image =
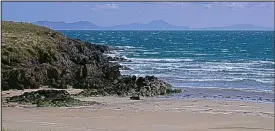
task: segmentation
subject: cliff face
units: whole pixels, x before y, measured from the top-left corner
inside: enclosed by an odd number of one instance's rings
[[[147,92],[148,96],[161,94],[165,94],[167,90],[171,90],[171,87],[166,83],[154,77],[142,78],[138,78],[127,76],[121,76],[119,71],[120,65],[113,62],[109,62],[110,58],[102,54],[111,50],[109,47],[101,45],[97,45],[81,41],[68,38],[59,33],[47,28],[26,23],[8,22],[2,22],[2,52],[1,56],[2,60],[1,67],[2,65],[1,76],[2,81],[1,85],[3,90],[15,89],[38,88],[42,86],[48,86],[52,88],[67,88],[71,86],[74,88],[93,89],[106,95],[110,94],[129,95],[129,92],[134,93]]]

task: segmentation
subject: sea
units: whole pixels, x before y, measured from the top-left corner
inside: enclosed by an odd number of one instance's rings
[[[252,92],[263,92],[274,93],[274,31],[89,31],[79,31],[68,30],[60,32],[71,38],[75,38],[94,43],[116,47],[115,53],[108,55],[116,55],[131,60],[131,62],[121,62],[120,64],[132,69],[130,70],[120,70],[123,75],[134,75],[138,76],[153,75],[169,83],[175,88],[198,88],[205,89],[209,88],[218,89],[236,90]]]

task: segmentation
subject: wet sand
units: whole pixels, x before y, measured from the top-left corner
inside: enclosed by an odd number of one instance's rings
[[[96,131],[100,130],[107,131],[245,131],[274,131],[274,107],[272,103],[261,103],[245,101],[210,100],[202,99],[178,99],[156,98],[144,98],[138,101],[128,99],[130,98],[107,97],[92,97],[88,98],[78,98],[84,100],[95,100],[102,103],[101,105],[95,105],[88,107],[53,108],[21,107],[2,107],[2,123],[4,128],[13,130],[16,129],[24,130],[55,131],[74,131],[78,130],[89,131]]]
[[[257,92],[245,91],[229,89],[213,88],[181,88],[183,91],[183,93],[179,94],[175,94],[171,96],[170,96],[166,98],[177,99],[215,99],[228,100],[247,101],[259,102],[270,103],[274,103],[275,101],[274,96],[275,94],[270,92]]]

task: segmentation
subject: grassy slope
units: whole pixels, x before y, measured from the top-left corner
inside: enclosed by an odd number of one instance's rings
[[[48,28],[26,23],[10,22],[2,21],[2,52],[1,56],[2,58],[2,62],[9,65],[11,64],[18,63],[22,62],[26,60],[35,59],[39,56],[38,52],[49,52],[55,54],[58,41],[56,40],[62,40],[65,38],[59,34]],[[55,38],[58,37],[59,39],[54,39],[49,35],[55,35]]]

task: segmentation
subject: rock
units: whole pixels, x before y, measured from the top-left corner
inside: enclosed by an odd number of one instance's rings
[[[178,93],[182,93],[182,90],[180,89],[174,89],[168,88],[166,91],[167,94]]]
[[[67,106],[65,107],[74,106],[79,106],[86,105],[99,104],[96,102],[84,102],[77,99],[72,98],[68,92],[64,90],[39,90],[37,91],[30,92],[26,92],[23,94],[18,96],[14,96],[7,99],[7,102],[17,102],[21,104],[35,104],[39,107],[58,107]]]
[[[132,69],[125,66],[121,66],[120,69],[123,70],[132,70]]]
[[[132,81],[136,81],[136,76],[134,74],[132,77]]]
[[[133,100],[140,100],[140,96],[131,96],[130,99]]]
[[[118,57],[113,57],[109,56],[106,58],[110,61],[123,62],[131,62],[131,60],[128,60],[124,58]]]
[[[145,78],[141,77],[139,77],[136,82],[137,85],[140,86],[141,86],[145,85]]]

